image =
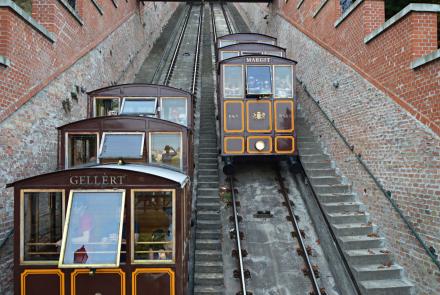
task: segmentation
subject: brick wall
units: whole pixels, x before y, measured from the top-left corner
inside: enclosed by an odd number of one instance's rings
[[[384,90],[365,78],[365,72],[358,70],[361,66],[367,68],[381,63],[372,56],[365,59],[366,65],[352,63],[339,52],[325,46],[311,38],[298,28],[296,23],[277,13],[276,6],[267,9],[265,5],[251,4],[236,4],[252,31],[269,34],[278,38],[280,46],[287,48],[288,57],[298,61],[297,70],[298,77],[306,86],[312,96],[320,101],[320,105],[334,122],[341,132],[354,147],[354,151],[361,154],[363,159],[385,188],[391,192],[398,205],[410,220],[427,244],[440,251],[440,159],[440,137],[429,127],[408,111]],[[440,272],[392,208],[389,202],[358,162],[351,151],[345,145],[309,97],[299,87],[298,91],[301,110],[313,126],[313,132],[321,138],[321,143],[330,155],[340,173],[352,184],[359,199],[365,204],[373,222],[379,226],[379,231],[386,240],[387,246],[393,251],[398,263],[404,267],[408,276],[416,285],[418,294],[440,294]],[[403,63],[395,65],[389,59],[396,53],[391,46],[382,48],[383,54],[376,57],[395,69],[399,69]],[[427,83],[438,83],[438,61],[426,65],[421,70],[437,74],[423,80],[422,76],[417,77]],[[355,23],[361,21],[361,16],[346,19],[347,27],[362,35],[364,30]],[[352,39],[351,48],[343,50],[352,57],[362,53],[357,51],[355,42],[363,42],[363,37]],[[332,9],[330,0],[320,13]],[[312,1],[305,0],[300,9],[307,10],[307,3]],[[387,73],[398,79],[399,71]],[[287,4],[296,7],[295,1],[290,0]],[[340,83],[338,89],[333,86],[334,82]],[[404,84],[409,90],[413,86]],[[410,66],[405,61],[405,69]],[[339,36],[340,40],[344,40],[344,36]],[[399,25],[404,25],[405,19]],[[265,20],[264,15],[270,16]]]
[[[20,179],[55,170],[57,163],[57,134],[56,127],[67,123],[85,118],[87,98],[83,92],[78,92],[78,102],[72,99],[70,93],[76,91],[76,85],[85,88],[89,91],[116,83],[125,83],[132,82],[142,63],[151,49],[154,42],[161,32],[161,28],[167,21],[178,4],[174,3],[147,3],[145,7],[135,1],[118,1],[118,8],[114,7],[111,1],[106,0],[101,2],[105,19],[100,16],[93,6],[86,9],[100,23],[106,35],[97,37],[87,36],[86,31],[92,31],[92,27],[78,29],[76,21],[71,22],[73,32],[66,23],[72,21],[68,19],[57,34],[55,43],[51,43],[10,11],[0,8],[1,20],[6,13],[8,20],[13,20],[16,24],[7,31],[13,34],[20,34],[21,38],[14,36],[14,42],[7,43],[11,67],[0,69],[0,88],[3,92],[0,96],[6,107],[13,105],[18,108],[0,121],[0,242],[12,226],[13,218],[13,189],[4,189],[5,184]],[[0,294],[8,294],[12,277],[10,255],[0,256]],[[73,108],[67,114],[62,107],[62,100],[68,100]],[[80,45],[72,45],[74,49],[66,49],[70,43],[82,42],[83,37],[87,42]],[[88,26],[88,16],[83,16],[84,27]],[[72,33],[77,29],[84,34],[76,35]],[[37,92],[28,99],[23,98],[34,92]],[[59,14],[66,18],[72,16]],[[61,47],[67,51],[62,54]],[[24,37],[28,42],[20,41]],[[56,69],[49,66],[52,63]],[[23,99],[23,105],[19,103]]]

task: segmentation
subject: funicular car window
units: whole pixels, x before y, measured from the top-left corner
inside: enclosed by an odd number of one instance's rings
[[[243,50],[242,55],[256,55],[263,54],[259,51],[244,51]]]
[[[131,230],[133,239],[132,260],[136,262],[142,261],[153,262],[168,262],[174,260],[174,205],[174,191],[169,190],[153,191],[132,190],[132,202],[133,206],[132,213],[133,219]]]
[[[117,115],[119,111],[119,108],[120,102],[119,98],[101,98],[97,97],[95,98],[94,99],[94,116],[97,117],[104,116]]]
[[[242,67],[240,66],[226,66],[225,64],[224,69],[224,73],[223,77],[224,81],[224,96],[227,98],[233,98],[235,97],[240,98],[244,96],[243,85],[243,74]]]
[[[23,190],[21,200],[21,256],[21,262],[30,263],[40,261],[56,263],[59,259],[59,242],[62,236],[64,197],[64,191],[59,191],[51,190],[41,191]]]
[[[222,51],[221,54],[221,60],[222,60],[234,57],[239,56],[239,52],[237,51]]]
[[[68,134],[67,137],[68,137],[66,151],[67,155],[66,168],[85,166],[89,164],[95,164],[97,161],[98,137],[98,134]]]
[[[235,44],[237,44],[237,42],[236,41],[228,40],[220,40],[219,45],[219,47],[223,47]]]
[[[144,137],[145,133],[103,133],[103,137],[101,145],[100,150],[99,158],[108,159],[116,159],[123,158],[136,159],[140,159],[143,157]]]
[[[271,66],[247,66],[247,77],[246,75],[247,83],[247,95],[267,95],[272,94],[272,87],[271,70]]]
[[[272,55],[276,56],[283,57],[283,53],[280,51],[266,51],[262,54],[267,55]]]
[[[61,249],[61,256],[59,262],[59,267],[88,267],[100,266],[118,267],[119,261],[121,242],[122,224],[125,194],[125,190],[115,190],[103,191],[71,191],[67,212],[66,221],[64,228]]]
[[[124,98],[122,104],[120,114],[123,115],[155,115],[156,113],[157,98],[152,97],[150,98],[142,98],[138,97],[140,98]]]
[[[182,137],[181,133],[169,133],[151,132],[150,135],[150,147],[149,149],[150,153],[150,157],[149,162],[153,164],[157,164],[162,165],[169,166],[182,171],[183,166],[182,155]]]
[[[188,114],[187,113],[187,102],[185,98],[161,98],[161,115],[160,113],[161,119],[167,120],[183,125],[187,126],[188,122],[187,121]]]
[[[275,41],[261,40],[257,41],[259,43],[267,44],[271,45],[275,45]]]
[[[292,67],[290,66],[275,66],[274,69],[274,81],[275,97],[280,98],[293,98],[293,91],[292,82],[293,84],[292,75]]]

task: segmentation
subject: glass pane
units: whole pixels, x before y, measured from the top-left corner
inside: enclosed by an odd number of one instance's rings
[[[135,244],[134,260],[173,260],[173,221],[172,198],[172,192],[136,192],[134,196],[134,222]]]
[[[276,45],[275,42],[276,41],[267,41],[269,40],[265,41],[261,40],[257,42],[260,43],[272,45]]]
[[[156,113],[156,99],[154,98],[152,99],[124,99],[120,114],[125,115],[131,114],[132,115],[144,114],[149,115],[155,115]]]
[[[247,66],[247,94],[271,94],[272,92],[271,73],[270,66]]]
[[[101,149],[100,158],[108,158],[112,159],[119,158],[125,158],[138,159],[142,158],[143,140],[143,134],[118,134],[106,133],[103,137],[103,141]]]
[[[119,110],[119,98],[112,98],[108,99],[95,99],[95,116],[97,117],[104,116],[117,115]]]
[[[92,164],[97,162],[97,134],[68,134],[68,167],[75,167],[88,164]]]
[[[221,52],[221,56],[222,56],[221,60],[222,60],[234,57],[239,56],[239,53],[237,52]]]
[[[62,234],[62,192],[25,192],[23,208],[24,212],[24,234],[24,261],[57,261],[59,258],[59,247]]]
[[[291,67],[281,66],[275,66],[275,97],[286,98],[293,98],[292,79],[292,69]]]
[[[180,124],[187,126],[187,104],[186,99],[180,98],[162,98],[161,103],[161,118],[167,120]]]
[[[283,53],[280,51],[269,51],[262,53],[265,55],[272,55],[276,56],[283,57]]]
[[[224,66],[224,96],[227,97],[242,97],[244,96],[243,91],[243,81],[242,70],[241,66]]]
[[[169,166],[179,169],[183,168],[182,167],[181,135],[178,133],[151,133],[150,152],[150,162],[153,163]]]
[[[69,219],[66,224],[67,228],[67,232],[66,236],[63,240],[64,245],[64,256],[61,264],[65,266],[74,264],[95,265],[112,265],[116,266],[119,261],[119,255],[118,250],[120,243],[120,230],[123,206],[124,201],[122,192],[73,192],[71,201]]]
[[[261,52],[257,51],[244,51],[243,50],[242,55],[258,55],[262,54]]]
[[[222,47],[235,44],[237,43],[236,41],[226,40],[220,40],[219,46]]]

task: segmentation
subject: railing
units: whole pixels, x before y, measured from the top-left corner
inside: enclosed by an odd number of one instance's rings
[[[410,231],[421,245],[434,264],[440,269],[440,263],[433,247],[429,248],[423,239],[419,235],[414,227],[408,219],[404,215],[401,209],[400,209],[391,195],[392,195],[391,191],[385,189],[376,176],[372,172],[366,163],[362,159],[360,154],[356,154],[354,150],[354,145],[351,145],[346,138],[336,126],[334,120],[332,120],[320,105],[319,100],[317,100],[312,96],[304,85],[303,85],[303,89],[319,109],[326,119],[337,133],[344,143],[355,156],[357,160],[361,165],[374,182],[379,189],[385,196],[392,206],[392,207],[398,214]],[[304,84],[300,80],[299,83]]]

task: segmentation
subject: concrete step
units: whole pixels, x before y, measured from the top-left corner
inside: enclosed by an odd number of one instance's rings
[[[313,187],[316,193],[317,192],[319,194],[340,193],[338,194],[345,193],[350,193],[351,191],[351,185],[341,184],[338,184],[334,185],[314,185]]]
[[[298,147],[299,149],[306,148],[320,148],[321,150],[321,146],[318,141],[304,141],[300,140],[302,141],[297,141]]]
[[[207,164],[211,163],[216,164],[218,163],[218,159],[216,155],[215,157],[202,157],[204,158],[199,157],[198,160],[199,164]]]
[[[333,203],[326,203],[322,204],[323,207],[327,213],[341,213],[356,212],[360,211],[360,206],[363,204],[359,202],[335,202]]]
[[[220,206],[220,204],[219,200],[211,199],[201,199],[203,200],[198,199],[196,203],[197,210],[199,211],[203,211],[205,210],[210,211],[215,210],[219,210]]]
[[[224,295],[224,286],[195,286],[194,289],[194,295]]]
[[[198,181],[201,182],[217,182],[218,184],[218,179],[219,179],[218,175],[199,175],[198,177]]]
[[[197,229],[204,230],[214,230],[221,229],[221,223],[220,221],[202,220],[197,220]]]
[[[220,214],[219,210],[205,210],[201,211],[198,211],[197,214],[197,219],[200,220],[206,220],[219,221],[220,219]]]
[[[333,176],[337,176],[336,171],[335,169],[331,168],[327,169],[307,169],[307,173],[309,177],[318,177],[327,176],[329,177]]]
[[[348,212],[340,213],[336,212],[332,213],[327,213],[330,223],[335,224],[359,223],[367,223],[368,221],[369,214],[361,211],[357,211],[359,212]]]
[[[306,171],[318,169],[332,169],[331,161],[327,161],[325,162],[314,163],[312,162],[309,163],[305,162],[301,162],[303,165]]]
[[[196,286],[223,286],[224,282],[223,273],[196,273],[194,277],[194,282]]]
[[[302,147],[304,148],[298,147],[298,148],[300,156],[312,155],[321,154],[323,153],[322,148],[320,146],[316,146],[314,147]]]
[[[395,280],[379,280],[363,281],[360,283],[361,293],[368,295],[410,295],[413,285],[407,281],[402,279]]]
[[[318,139],[310,134],[307,134],[303,135],[298,135],[297,138],[297,143],[314,143],[318,142]]]
[[[368,249],[375,248],[379,248],[382,246],[383,242],[383,238],[379,237],[370,237],[366,235],[361,235],[363,236],[342,236],[337,239],[341,241],[341,243],[342,247],[347,250]]]
[[[218,196],[219,192],[218,188],[198,188],[197,191],[197,195],[204,196]]]
[[[196,273],[222,273],[223,271],[223,264],[224,263],[215,261],[216,262],[210,261],[201,261],[195,263],[195,269]]]
[[[373,280],[396,279],[400,279],[403,268],[398,265],[394,264],[386,266],[382,264],[371,264],[373,265],[355,266],[352,268],[355,276],[359,281]]]
[[[195,253],[195,257],[196,261],[204,262],[205,261],[218,261],[216,262],[222,261],[222,252],[218,250],[196,250]]]
[[[209,182],[203,181],[200,179],[199,180],[198,185],[197,183],[198,188],[218,188],[219,185],[218,181],[213,181]]]
[[[333,224],[332,226],[334,230],[336,235],[340,236],[344,236],[365,235],[369,234],[373,232],[375,227],[373,224],[369,223],[350,223],[348,224]]]
[[[334,193],[330,194],[322,193],[318,193],[317,195],[321,202],[326,203],[345,202],[354,202],[355,200],[355,195],[351,193],[344,193],[340,194]]]
[[[217,150],[214,150],[214,152],[199,151],[198,156],[200,158],[217,158],[218,156]]]
[[[196,249],[199,250],[221,250],[221,240],[216,240],[218,239],[212,240],[205,239],[201,240],[197,239],[196,244]]]
[[[221,237],[221,231],[219,230],[198,230],[197,229],[196,234],[197,239],[220,239]]]
[[[199,163],[198,166],[199,170],[205,169],[214,170],[214,169],[217,170],[218,168],[218,164],[217,162],[215,163]]]
[[[212,176],[214,175],[218,177],[218,169],[205,169],[207,168],[200,169],[200,166],[199,169],[199,177],[202,176]]]
[[[352,265],[362,265],[381,264],[386,265],[391,262],[390,252],[385,248],[373,248],[369,249],[348,250],[344,251],[347,258],[351,266]]]
[[[331,163],[330,157],[328,155],[324,154],[306,155],[304,155],[300,154],[300,159],[302,163],[307,163],[305,164],[312,163]]]
[[[322,176],[320,177],[310,177],[310,181],[311,181],[313,185],[334,185],[341,184],[342,180],[342,178],[341,177],[327,176]]]

